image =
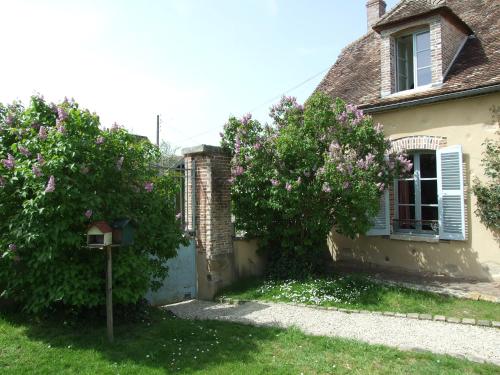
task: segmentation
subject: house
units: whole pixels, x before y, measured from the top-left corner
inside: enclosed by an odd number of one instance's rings
[[[330,249],[336,260],[372,267],[392,268],[409,272],[438,274],[456,277],[495,280],[500,279],[500,237],[486,228],[475,213],[476,201],[470,186],[475,177],[484,177],[481,162],[484,140],[495,137],[499,128],[500,108],[500,2],[491,0],[403,0],[387,13],[384,0],[369,0],[367,4],[368,32],[345,48],[316,90],[357,105],[373,117],[374,122],[384,124],[384,134],[391,140],[392,150],[408,152],[415,165],[412,178],[397,180],[382,197],[380,212],[368,234],[352,240],[333,233],[329,241]]]

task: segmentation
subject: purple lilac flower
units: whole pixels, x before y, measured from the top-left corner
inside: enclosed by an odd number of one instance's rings
[[[261,147],[261,143],[255,143],[253,147],[255,150],[259,150]]]
[[[330,193],[332,190],[330,186],[327,182],[325,182],[322,187],[322,191],[328,193]]]
[[[178,213],[177,213],[175,217],[176,217],[177,221],[178,220],[182,218],[182,213],[180,212]]]
[[[236,135],[235,140],[235,152],[237,155],[240,151],[241,143],[238,135]]]
[[[122,168],[124,160],[124,157],[122,156],[117,160],[116,165],[117,170],[119,170],[119,172]]]
[[[289,193],[292,189],[292,185],[291,184],[287,182],[285,185],[285,188]]]
[[[343,185],[343,189],[348,189],[350,187],[350,183],[348,182],[344,182]]]
[[[32,168],[32,172],[36,177],[40,177],[44,175],[43,174],[41,170],[35,165],[34,164]]]
[[[12,115],[8,115],[5,120],[5,122],[7,125],[11,125],[14,121],[14,117]]]
[[[281,184],[280,183],[277,179],[271,179],[271,183],[273,186],[277,186]]]
[[[247,125],[251,119],[252,118],[252,114],[248,113],[246,114],[242,117],[241,121],[243,125]]]
[[[58,120],[62,122],[63,121],[65,121],[68,117],[68,115],[66,111],[61,107],[57,107],[57,112]],[[67,101],[67,98],[66,99]]]
[[[93,211],[91,209],[87,209],[84,214],[84,215],[87,219],[91,219],[89,218],[93,215]]]
[[[238,176],[242,175],[244,172],[244,168],[241,166],[236,166],[234,170],[233,171],[233,175],[237,177]]]
[[[325,173],[325,169],[324,167],[320,167],[317,172],[318,175],[324,174]]]
[[[116,122],[114,122],[111,127],[110,130],[111,132],[115,132],[121,129],[122,127]]]
[[[16,168],[15,167],[15,160],[13,156],[9,153],[7,155],[7,159],[3,159],[2,162],[5,168],[10,169]]]
[[[144,189],[148,192],[152,192],[154,184],[151,182],[146,182],[144,185]]]
[[[228,183],[232,185],[235,181],[235,178],[234,177],[230,177],[227,181],[228,181]]]
[[[46,193],[54,192],[55,190],[55,180],[54,176],[51,175],[49,179],[46,187],[45,190]]]
[[[96,140],[96,144],[99,145],[103,144],[105,140],[103,136],[99,136]]]
[[[348,117],[347,112],[343,111],[340,115],[339,114],[337,118],[339,122],[344,123],[346,122]]]
[[[11,252],[15,252],[17,249],[17,248],[16,244],[12,243],[8,245],[8,247]]]
[[[40,166],[43,166],[45,163],[45,161],[42,155],[43,154],[38,153],[37,156],[37,160]]]
[[[33,123],[31,126],[31,128],[37,131],[40,129],[40,124],[36,123]]]
[[[59,133],[64,134],[66,133],[66,131],[65,127],[59,119],[57,119],[56,122],[56,128]]]
[[[340,150],[340,144],[339,146],[338,142],[335,141],[330,144],[329,149],[330,153],[334,153]]]
[[[45,140],[47,137],[47,131],[45,127],[46,126],[40,126],[40,127],[38,135],[41,140]]]
[[[19,146],[18,149],[20,153],[27,157],[28,157],[32,154],[31,153],[27,148],[23,146]]]

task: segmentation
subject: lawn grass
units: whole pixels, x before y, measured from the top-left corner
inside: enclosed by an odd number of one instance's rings
[[[22,374],[165,374],[171,373],[186,374],[368,374],[496,374],[500,369],[496,365],[480,364],[450,357],[426,353],[404,352],[381,346],[364,344],[348,340],[307,336],[297,331],[254,327],[226,322],[181,320],[154,308],[149,321],[118,325],[115,330],[115,342],[112,346],[106,342],[105,327],[101,324],[81,323],[74,325],[55,322],[31,322],[12,314],[0,313],[0,371],[1,375]]]
[[[222,292],[223,296],[236,299],[257,300],[280,302],[292,302],[352,309],[373,311],[409,313],[426,313],[461,318],[470,318],[500,321],[500,304],[486,301],[478,301],[462,299],[400,287],[384,285],[370,280],[362,276],[338,275],[327,278],[322,278],[299,281],[278,281],[258,279],[242,280]]]

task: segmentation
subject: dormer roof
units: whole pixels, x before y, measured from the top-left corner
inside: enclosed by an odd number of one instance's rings
[[[449,7],[448,8],[446,0],[403,0],[392,10],[384,15],[373,27],[374,30],[378,32],[385,29],[393,27],[397,25],[428,17],[435,14],[438,14],[443,16],[462,29],[465,33],[469,35],[473,33],[470,27]]]
[[[500,87],[500,2],[483,0],[403,0],[392,10],[381,18],[374,27],[381,30],[398,23],[412,22],[416,17],[428,17],[430,12],[435,12],[456,25],[460,24],[470,30],[466,35],[474,34],[465,43],[448,70],[441,85],[417,92],[400,93],[401,95],[381,97],[381,37],[379,33],[372,30],[359,39],[344,48],[335,63],[318,86],[316,90],[358,105],[365,108],[377,107],[431,97],[488,87]]]

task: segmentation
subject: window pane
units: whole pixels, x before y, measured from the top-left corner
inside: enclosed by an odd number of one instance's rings
[[[413,206],[399,206],[398,209],[399,218],[396,223],[396,228],[399,229],[415,229],[415,207]]]
[[[417,70],[417,74],[418,86],[421,86],[429,84],[432,82],[431,71],[431,67],[427,67],[429,68],[425,68]]]
[[[415,191],[414,182],[413,180],[407,181],[400,181],[402,180],[398,181],[398,202],[401,204],[414,204],[415,202]]]
[[[431,51],[429,50],[425,50],[427,51],[418,52],[417,55],[417,68],[427,67],[431,65]]]
[[[430,32],[424,32],[426,33],[421,33],[416,35],[416,50],[419,51],[430,49]]]
[[[437,233],[439,229],[438,226],[438,208],[436,207],[422,207],[422,230],[432,231]]]
[[[397,53],[398,57],[397,62],[398,90],[401,91],[410,89],[414,87],[414,82],[413,75],[414,77],[413,62],[413,43],[412,36],[410,35],[397,39]]]
[[[436,204],[438,203],[437,192],[437,181],[433,180],[423,180],[425,181],[421,181],[421,203],[424,204]]]
[[[420,174],[422,178],[436,178],[437,176],[436,165],[436,155],[434,154],[421,154],[420,157]]]

